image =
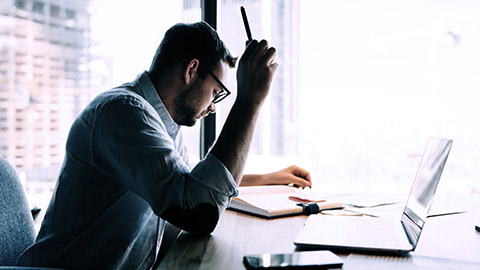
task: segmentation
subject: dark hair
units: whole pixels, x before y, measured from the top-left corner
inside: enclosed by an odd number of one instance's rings
[[[173,26],[166,32],[164,37],[157,50],[151,65],[150,69],[167,69],[178,63],[185,64],[193,59],[198,59],[200,67],[198,76],[205,77],[208,70],[214,70],[219,60],[226,61],[232,67],[234,67],[237,59],[232,56],[214,29],[204,22],[198,22],[191,24],[186,24],[180,23]]]

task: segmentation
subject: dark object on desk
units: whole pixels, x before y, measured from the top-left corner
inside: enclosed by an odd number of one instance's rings
[[[247,269],[323,269],[338,268],[343,265],[343,260],[330,251],[325,250],[321,251],[311,251],[297,252],[282,254],[268,254],[250,255],[244,256],[244,263]]]
[[[296,205],[303,207],[303,211],[302,213],[306,215],[315,214],[317,214],[325,210],[340,210],[344,208],[344,207],[340,205],[336,205],[332,207],[326,208],[320,208],[319,204],[315,203],[300,203]]]
[[[478,226],[475,226],[476,231],[480,232],[480,226],[476,225]]]

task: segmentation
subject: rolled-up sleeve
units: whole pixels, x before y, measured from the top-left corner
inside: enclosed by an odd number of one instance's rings
[[[166,128],[153,107],[136,96],[124,96],[120,95],[109,101],[98,105],[95,111],[95,117],[91,137],[92,153],[91,160],[103,174],[136,193],[148,202],[157,215],[162,216],[166,210],[172,207],[188,210],[203,204],[213,205],[221,215],[230,199],[238,193],[236,184],[231,174],[222,163],[214,155],[209,154],[194,167],[190,170],[184,160],[176,149],[174,140],[168,135]]]

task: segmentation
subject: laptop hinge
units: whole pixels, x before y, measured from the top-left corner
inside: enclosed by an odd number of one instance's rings
[[[413,249],[411,250],[414,250],[418,242],[419,237],[423,227],[414,222],[414,220],[408,215],[404,212],[402,216],[401,223],[407,235],[407,237]]]

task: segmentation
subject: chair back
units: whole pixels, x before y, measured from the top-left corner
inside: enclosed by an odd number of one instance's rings
[[[0,266],[14,266],[21,253],[34,242],[35,232],[33,220],[24,191],[15,170],[8,161],[0,156]]]

